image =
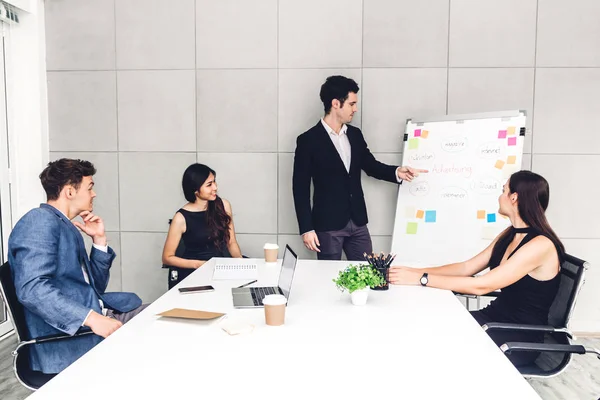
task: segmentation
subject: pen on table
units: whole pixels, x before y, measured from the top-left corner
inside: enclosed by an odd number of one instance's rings
[[[246,283],[238,287],[238,288],[242,288],[247,286],[249,285],[257,282],[257,280],[253,280],[253,281]]]

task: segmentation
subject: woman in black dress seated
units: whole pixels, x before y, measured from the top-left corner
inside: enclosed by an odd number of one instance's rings
[[[549,309],[557,293],[560,280],[560,267],[565,252],[564,247],[548,223],[545,214],[549,201],[549,184],[542,176],[529,171],[520,171],[513,174],[505,185],[499,199],[499,213],[509,218],[512,225],[504,231],[483,251],[468,261],[431,268],[416,269],[403,267],[391,267],[390,272],[390,282],[397,284],[414,285],[425,284],[429,286],[468,294],[481,295],[501,289],[501,294],[486,308],[470,313],[482,325],[488,322],[547,325]],[[524,342],[543,342],[543,333],[504,331],[490,330],[489,335],[499,346],[509,341]],[[516,352],[507,357],[517,366],[532,363],[539,354],[526,352]],[[488,267],[491,271],[480,276],[473,276]]]
[[[235,236],[231,205],[228,201],[219,197],[217,193],[216,172],[204,164],[191,164],[184,173],[182,183],[183,192],[188,203],[177,211],[171,222],[162,256],[162,263],[169,267],[168,283],[170,289],[213,257],[222,257],[229,256],[239,258],[243,257]],[[175,254],[182,239],[185,247],[184,253],[180,257]]]

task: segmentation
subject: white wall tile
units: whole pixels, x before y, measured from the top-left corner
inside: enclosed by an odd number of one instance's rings
[[[600,239],[562,239],[564,245],[567,253],[584,260],[590,263],[590,268],[586,271],[585,282],[578,297],[575,309],[570,322],[570,329],[577,332],[600,332],[600,304],[598,301],[598,292],[600,289],[600,253],[597,251],[600,246]]]
[[[222,0],[218,1],[204,0],[197,0],[196,5],[196,30],[197,68],[277,68],[277,0]]]
[[[362,0],[330,0],[326,2],[315,0],[279,0],[279,68],[343,68],[360,67],[362,62]]]
[[[594,239],[600,239],[600,210],[597,205],[600,197],[600,186],[594,183],[589,173],[596,171],[600,168],[600,155],[542,155],[534,154],[532,161],[533,166],[532,170],[546,178],[550,186],[550,200],[547,212],[549,222],[560,237],[577,239],[581,238]]]
[[[266,234],[277,234],[277,155],[273,153],[198,153],[198,162],[207,165],[215,171],[217,176],[218,192],[220,196],[230,201],[233,211],[235,228],[237,233]]]
[[[185,169],[196,161],[196,153],[120,153],[119,154],[119,178],[121,231],[135,231],[168,232],[168,220],[172,218],[178,209],[187,203],[182,193],[181,180]]]
[[[363,33],[363,65],[367,67],[447,67],[449,7],[449,0],[437,0],[417,2],[403,2],[384,0],[365,0],[363,18],[364,22]]]
[[[392,236],[382,236],[372,235],[373,250],[376,254],[381,252],[386,253],[390,253],[391,249],[392,240]]]
[[[530,154],[523,154],[522,162],[521,167],[522,170],[531,170],[532,168],[532,155]]]
[[[194,152],[196,148],[195,118],[196,98],[194,86],[195,82],[195,71],[191,70],[168,71],[119,71],[117,76],[118,82],[118,107],[119,151],[187,151]]]
[[[398,192],[398,186],[399,185],[369,177],[366,173],[362,172],[362,182],[367,208],[369,220],[368,227],[371,235],[382,235],[387,236],[392,235],[395,218]],[[378,153],[374,153],[375,157],[381,162],[392,165],[402,165],[402,154]],[[405,164],[410,165],[406,161]]]
[[[538,8],[537,51],[536,66],[596,67],[600,67],[600,7],[600,3],[596,0],[575,0],[571,1],[557,0],[541,0]]]
[[[562,154],[600,154],[600,136],[597,132],[600,120],[600,68],[579,69],[571,68],[537,68],[536,75],[534,121],[535,137],[533,141],[533,152],[539,154],[547,153]]]
[[[168,284],[167,280],[168,270],[162,268],[162,252],[167,233],[129,232],[121,232],[122,255],[121,259],[122,269],[122,290],[135,293],[141,298],[144,303],[152,302],[168,291]]]
[[[277,71],[273,69],[268,70],[197,70],[197,151],[202,152],[210,152],[214,151],[231,152],[277,151]]]
[[[94,176],[94,190],[98,196],[94,200],[94,213],[102,218],[107,231],[119,231],[119,188],[118,184],[119,180],[118,161],[117,153],[113,152],[102,153],[80,152],[51,152],[49,158],[51,161],[63,158],[80,159],[89,161],[93,163],[97,172]]]
[[[45,14],[46,64],[47,70],[106,70],[115,68],[115,23],[114,0],[96,1],[68,0],[45,2],[44,8]]]
[[[114,71],[99,71],[95,72],[47,72],[48,83],[49,146],[51,151],[117,151],[116,75]]]
[[[264,247],[265,243],[277,243],[277,235],[248,234],[237,234],[236,232],[236,237],[241,250],[243,255],[252,258],[264,258]],[[280,258],[282,258],[284,249],[280,249],[278,256]]]
[[[294,203],[292,189],[293,163],[294,157],[294,153],[279,153],[278,156],[279,163],[278,164],[278,233],[294,234],[298,234],[299,232]]]
[[[535,58],[536,14],[537,0],[452,0],[450,10],[450,33],[449,58],[451,67],[533,67]]]
[[[116,37],[117,69],[195,69],[195,0],[181,0],[167,3],[161,0],[118,0],[116,4]]]
[[[406,68],[404,69],[363,69],[363,104],[362,129],[366,140],[372,152],[401,152],[403,145],[402,139],[407,118],[417,119],[427,117],[446,115],[447,72],[445,68],[436,68],[420,69]]]
[[[287,70],[281,69],[279,73],[278,99],[279,103],[278,115],[278,137],[279,151],[291,152],[295,151],[297,136],[311,128],[324,116],[324,107],[319,96],[321,86],[330,75],[341,75],[355,80],[359,86],[359,94],[358,111],[355,115],[351,125],[361,128],[361,109],[362,105],[361,74],[361,69],[293,69]]]

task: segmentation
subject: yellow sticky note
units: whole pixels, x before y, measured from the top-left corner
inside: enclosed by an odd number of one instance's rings
[[[516,162],[516,156],[512,155],[510,156],[508,156],[507,160],[507,164],[515,164]]]
[[[426,130],[423,130],[421,133],[421,138],[426,138],[428,137],[428,133],[430,133]]]
[[[417,210],[416,214],[416,218],[422,219],[424,216],[424,211],[422,210]]]
[[[495,168],[500,169],[504,168],[505,162],[501,160],[497,160],[497,162],[495,164]]]
[[[514,135],[515,135],[516,129],[515,127],[508,127],[507,130],[507,135],[511,136]]]
[[[414,218],[415,214],[415,207],[413,207],[408,206],[405,210],[405,217],[409,219],[410,219]]]
[[[478,210],[477,213],[477,219],[485,219],[486,215],[486,211],[484,210]]]

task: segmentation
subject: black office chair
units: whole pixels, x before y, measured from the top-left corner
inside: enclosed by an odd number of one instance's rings
[[[177,285],[181,279],[179,279],[179,268],[162,263],[162,268],[168,269],[168,273],[167,277],[168,283],[168,288],[169,290],[173,287]],[[185,245],[183,239],[181,239],[175,252],[175,256],[182,257],[185,251]],[[169,226],[172,220],[169,220]]]
[[[46,374],[32,369],[30,365],[29,353],[30,345],[59,340],[68,340],[78,336],[94,333],[87,328],[83,328],[73,336],[62,334],[51,335],[35,338],[31,338],[25,322],[25,316],[23,306],[18,300],[15,290],[12,275],[8,262],[0,266],[0,292],[4,300],[7,307],[10,319],[14,327],[17,336],[18,344],[16,348],[12,353],[13,357],[13,368],[17,379],[22,385],[31,390],[36,390],[53,378],[57,374]]]
[[[567,254],[561,266],[559,287],[558,292],[549,312],[547,326],[537,325],[527,325],[491,322],[481,326],[485,330],[506,330],[535,332],[544,332],[544,343],[508,342],[499,347],[504,353],[521,352],[539,352],[540,354],[532,364],[518,367],[519,371],[526,377],[550,377],[555,376],[563,372],[570,362],[573,354],[582,354],[591,353],[595,354],[600,358],[599,350],[571,343],[574,337],[567,327],[576,303],[577,297],[584,282],[585,270],[590,267],[587,262]],[[498,296],[495,292],[492,296]]]

